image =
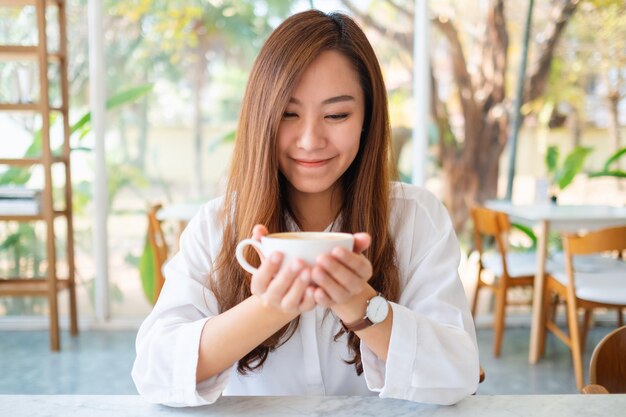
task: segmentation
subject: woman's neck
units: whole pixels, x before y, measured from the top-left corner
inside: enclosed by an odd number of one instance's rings
[[[289,191],[289,199],[292,210],[297,220],[302,231],[323,231],[334,221],[338,214],[341,207],[342,195],[338,187],[326,191],[322,193],[311,194],[307,193],[302,193],[292,188]]]

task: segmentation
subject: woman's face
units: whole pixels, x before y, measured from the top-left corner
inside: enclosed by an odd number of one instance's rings
[[[345,56],[335,51],[325,51],[320,54],[303,73],[284,112],[278,131],[278,154],[280,170],[290,184],[290,190],[296,197],[298,193],[313,194],[332,192],[334,186],[353,161],[358,151],[364,118],[364,98],[358,74]]]

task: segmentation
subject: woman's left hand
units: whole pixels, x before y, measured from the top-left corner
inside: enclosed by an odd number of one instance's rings
[[[371,245],[371,236],[366,233],[356,233],[353,252],[342,248],[336,248],[330,253],[322,255],[317,259],[317,263],[312,270],[312,281],[319,286],[315,291],[314,296],[316,303],[325,307],[330,307],[348,302],[353,296],[359,294],[366,288],[367,284],[373,273],[373,269],[369,260],[362,253]]]

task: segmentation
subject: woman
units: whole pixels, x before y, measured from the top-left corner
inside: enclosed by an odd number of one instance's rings
[[[474,329],[457,271],[460,251],[446,210],[429,192],[413,186],[390,182],[389,163],[390,134],[385,87],[379,64],[362,30],[346,15],[308,11],[291,16],[272,33],[255,60],[244,97],[226,196],[209,202],[189,224],[181,238],[180,251],[165,267],[166,282],[155,308],[142,325],[137,338],[137,355],[132,374],[138,391],[150,401],[179,406],[209,404],[223,395],[372,395],[443,404],[452,404],[477,390],[479,366]],[[356,234],[354,252],[335,250],[319,258],[315,266],[297,260],[284,266],[280,252],[260,261],[259,271],[249,278],[234,257],[236,244],[251,233],[257,239],[271,231],[342,231]],[[375,318],[366,307],[375,304],[380,307]]]

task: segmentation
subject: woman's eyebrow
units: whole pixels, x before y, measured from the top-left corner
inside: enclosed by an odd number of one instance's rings
[[[329,104],[346,101],[352,101],[356,99],[353,96],[349,95],[338,95],[340,96],[336,96],[328,98],[322,101],[323,105]],[[290,97],[289,103],[297,104],[298,105],[302,104],[301,101],[294,97]]]
[[[347,101],[351,101],[355,100],[353,96],[347,95],[340,95],[338,96],[332,97],[324,100],[321,104],[329,104],[339,102]]]

